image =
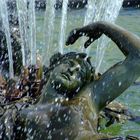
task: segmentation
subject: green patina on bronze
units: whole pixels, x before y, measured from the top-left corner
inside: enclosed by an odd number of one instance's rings
[[[72,44],[80,37],[84,34],[89,37],[89,40],[85,43],[85,47],[88,47],[93,41],[97,39],[103,34],[107,35],[110,38],[116,43],[118,47],[126,57],[125,60],[116,64],[110,68],[98,78],[95,80],[94,69],[91,65],[89,59],[86,59],[86,55],[82,53],[69,53],[62,55],[58,53],[51,58],[50,62],[50,66],[44,70],[44,79],[41,79],[40,86],[38,91],[42,93],[38,99],[37,103],[26,108],[18,110],[11,108],[5,111],[1,118],[1,122],[4,122],[5,118],[7,119],[7,123],[14,122],[12,123],[17,125],[11,127],[12,131],[8,131],[9,129],[4,125],[0,128],[4,138],[13,136],[13,129],[14,131],[14,135],[18,139],[26,139],[31,137],[32,135],[34,139],[57,139],[55,138],[61,139],[78,140],[107,139],[110,137],[103,134],[98,133],[99,123],[99,116],[108,117],[109,121],[105,125],[106,127],[111,125],[113,123],[112,119],[118,120],[118,113],[119,115],[124,111],[123,108],[119,111],[114,110],[113,105],[110,107],[105,107],[126,90],[140,75],[140,64],[139,66],[140,58],[140,39],[131,33],[115,25],[109,23],[103,22],[97,22],[81,28],[76,29],[70,33],[67,41],[67,45]],[[99,113],[104,109],[105,114]],[[128,138],[135,139],[134,137],[130,137]],[[120,136],[119,139],[124,140]],[[132,117],[130,114],[128,117]]]

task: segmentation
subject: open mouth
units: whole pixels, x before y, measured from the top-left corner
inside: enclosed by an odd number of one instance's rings
[[[70,80],[70,75],[66,73],[61,73],[62,77],[67,80]]]

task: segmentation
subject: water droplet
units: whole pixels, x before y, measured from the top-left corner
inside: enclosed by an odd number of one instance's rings
[[[119,88],[122,84],[121,81],[120,83],[119,81]]]
[[[82,126],[84,123],[82,120],[81,122]]]
[[[75,29],[73,33],[76,34],[77,31]]]
[[[59,101],[58,100],[58,98],[55,98],[55,102]]]
[[[102,86],[105,86],[105,82],[101,83],[104,85]]]

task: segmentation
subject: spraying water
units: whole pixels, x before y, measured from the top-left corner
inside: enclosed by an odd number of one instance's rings
[[[103,9],[102,7],[99,11],[101,12],[97,15],[101,15],[97,17],[98,18],[94,20],[98,20],[107,21],[114,23],[116,19],[117,18],[121,7],[123,2],[123,0],[117,0],[113,1],[111,0],[107,0],[106,3],[104,1],[105,5],[103,3]],[[96,57],[96,61],[95,66],[96,68],[95,73],[98,73],[100,70],[101,63],[102,63],[105,51],[106,48],[109,42],[109,39],[104,36],[102,38],[98,40],[97,48]]]
[[[103,15],[102,16],[102,12],[104,12],[107,7],[106,7],[107,5],[105,0],[88,0],[87,10],[86,13],[84,22],[84,26],[99,20],[101,20]],[[89,49],[86,50],[87,54],[89,54],[90,50],[90,46]],[[82,51],[84,51],[84,47],[82,45]],[[82,44],[86,41],[85,40],[81,42],[83,43]]]
[[[19,26],[20,34],[21,41],[22,55],[22,60],[23,66],[24,66],[29,63],[27,61],[28,59],[29,48],[28,43],[29,45],[28,40],[28,21],[27,12],[28,14],[27,9],[27,0],[16,0],[17,9],[18,15]]]
[[[35,62],[37,61],[32,59],[36,59],[36,30],[35,17],[34,0],[30,0],[29,6],[29,10],[28,12],[27,5],[27,0],[17,0],[17,4],[19,21],[20,30],[22,45],[23,65],[27,64],[26,59],[28,55],[29,51],[29,45],[31,48],[31,63],[33,64],[37,63]],[[87,14],[85,18],[85,20],[84,25],[88,24],[93,21],[104,20],[106,21],[109,20],[112,22],[114,22],[118,14],[119,10],[120,9],[122,0],[115,0],[117,1],[109,0],[104,1],[102,0],[89,0]],[[55,0],[47,0],[47,5],[45,15],[45,46],[45,50],[43,50],[44,54],[44,58],[45,58],[49,59],[50,58],[45,56],[47,52],[49,56],[50,51],[49,50],[53,42],[52,43],[53,37],[54,24],[55,14],[55,10],[54,8]],[[10,77],[13,77],[13,72],[12,51],[10,39],[10,31],[9,27],[7,10],[5,1],[1,0],[0,1],[1,4],[0,7],[5,32],[7,41],[8,51],[10,66]],[[67,10],[68,0],[64,0],[63,3],[62,17],[60,37],[60,52],[64,53],[63,52],[64,41],[66,25],[67,17]],[[108,42],[103,38],[98,44],[98,48],[97,52],[104,49]],[[96,55],[100,58],[100,61],[102,57],[103,59],[103,52],[102,52]],[[46,60],[44,60],[45,64]],[[28,22],[29,19],[29,24]]]
[[[22,58],[23,66],[28,65],[29,65],[30,62],[32,65],[36,64],[36,29],[35,12],[35,0],[30,0],[28,4],[28,1],[26,0],[16,0],[17,8],[18,15],[19,25],[21,40],[22,54]],[[30,53],[30,58],[29,56]]]
[[[97,8],[96,4],[96,0],[88,0],[87,10],[85,16],[84,22],[84,26],[89,25],[87,24],[92,23],[93,19],[96,15],[95,14],[97,9],[95,8]],[[84,42],[87,40],[83,39],[81,43],[81,49],[79,50],[82,50],[83,53],[85,50],[83,46]]]
[[[123,0],[114,0],[116,1],[110,0],[89,0],[88,3],[87,10],[85,18],[84,25],[86,25],[92,22],[101,21],[108,21],[114,23],[119,13],[119,11],[122,5]],[[106,47],[109,41],[105,36],[101,38],[98,42],[97,46],[96,61],[95,68],[96,66],[96,73],[98,73],[104,56],[105,51],[105,47]],[[90,47],[86,50],[87,54],[89,54],[90,50],[91,47]]]
[[[0,10],[2,21],[3,26],[6,37],[6,41],[8,50],[9,64],[9,74],[10,78],[13,78],[14,76],[13,62],[12,53],[11,38],[10,39],[11,34],[10,36],[10,31],[8,17],[8,12],[7,7],[6,0],[0,0]]]
[[[64,45],[65,36],[67,21],[67,12],[68,4],[68,0],[63,0],[62,13],[61,26],[60,35],[60,39],[59,46],[60,50],[58,50],[62,53],[63,53],[63,49]]]
[[[29,47],[30,45],[31,55],[31,64],[34,65],[36,64],[36,23],[35,19],[36,21],[35,16],[35,0],[30,0],[29,5],[29,10],[28,14],[29,20],[29,26],[30,34],[28,35],[30,35],[29,39],[30,37],[30,42],[28,43],[30,43]]]
[[[36,33],[35,12],[35,0],[31,0],[29,1],[29,5],[27,5],[28,0],[16,0],[18,15],[19,22],[19,26],[21,38],[22,53],[23,65],[28,65],[29,63],[29,58],[29,53],[31,54],[30,56],[31,60],[31,64],[36,64]],[[85,18],[84,25],[86,25],[94,21],[94,22],[100,20],[114,22],[117,16],[121,6],[123,0],[118,0],[114,1],[110,0],[88,0],[87,13],[86,12]],[[50,1],[46,0],[46,7],[44,25],[45,32],[44,36],[45,40],[45,49],[43,49],[43,64],[48,64],[45,62],[48,62],[50,57],[50,48],[53,44],[54,20],[55,22],[55,10],[54,6],[56,2],[56,0],[54,0]],[[62,54],[63,53],[64,41],[65,37],[65,33],[67,22],[67,14],[68,0],[63,0],[62,13],[61,25],[60,34],[59,50]],[[97,48],[96,68],[96,72],[98,72],[104,55],[105,49],[105,47],[108,43],[104,36],[98,43]],[[88,50],[87,48],[87,52],[88,54],[90,50],[90,46]],[[46,58],[46,54],[48,55]]]
[[[45,45],[45,49],[43,49],[43,55],[42,53],[43,57],[44,61],[43,60],[43,65],[47,64],[49,60],[50,56],[50,47],[52,46],[53,42],[53,36],[54,28],[55,14],[55,10],[54,6],[56,2],[56,0],[46,0],[46,9],[45,13],[44,26],[45,31],[44,33]],[[48,56],[45,55],[47,54]]]

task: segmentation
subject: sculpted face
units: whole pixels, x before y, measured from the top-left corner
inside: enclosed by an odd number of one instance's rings
[[[74,92],[78,92],[81,87],[82,87],[86,80],[87,72],[86,64],[84,63],[88,63],[83,59],[77,58],[78,59],[74,58],[76,59],[71,59],[65,60],[60,64],[54,68],[50,77],[50,80],[52,87],[61,92],[64,94],[72,94]],[[72,95],[67,95],[70,96]]]

